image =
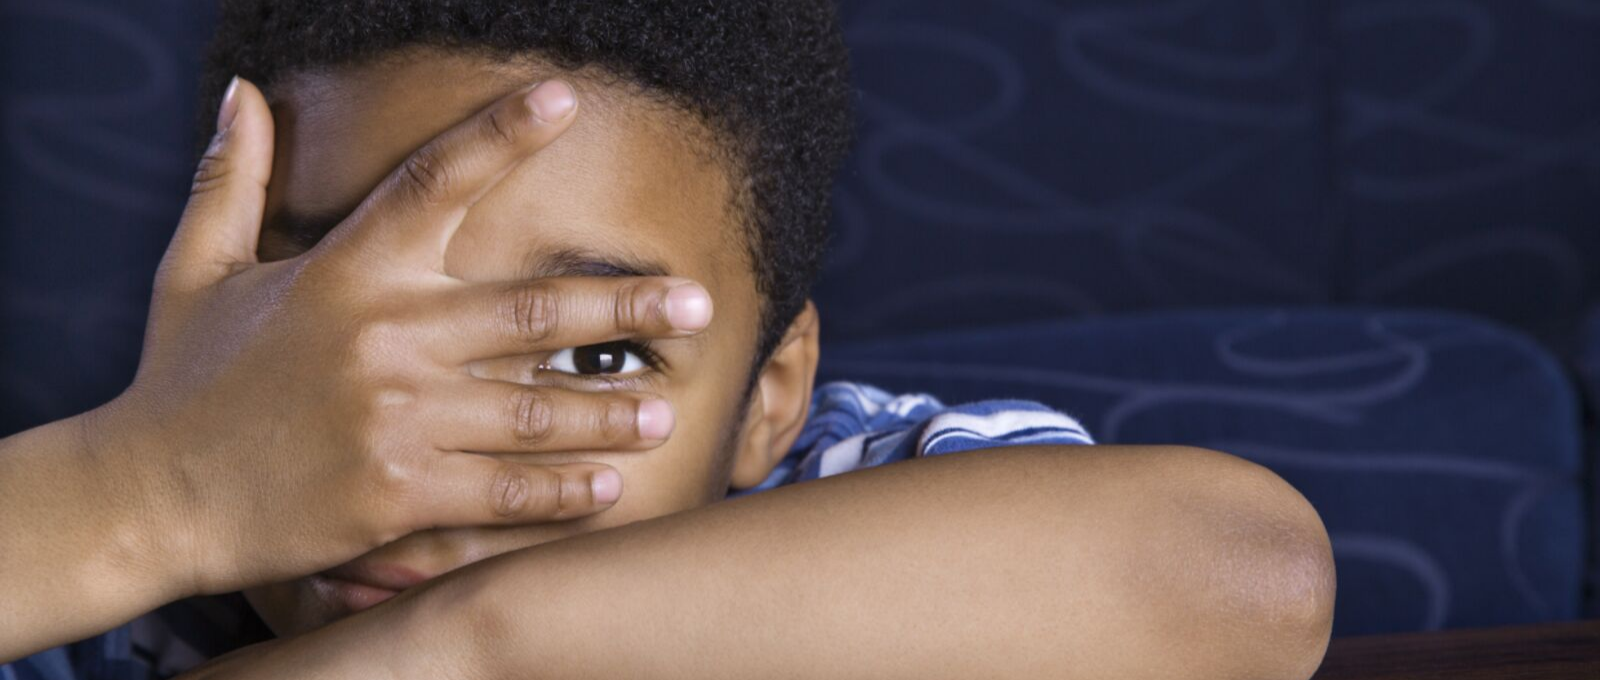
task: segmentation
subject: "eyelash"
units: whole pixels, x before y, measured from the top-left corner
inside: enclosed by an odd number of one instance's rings
[[[669,364],[651,345],[647,340],[623,339],[602,344],[620,344],[624,351],[634,354],[645,364],[646,369],[631,375],[618,376],[605,374],[597,375],[587,375],[569,374],[557,371],[539,371],[539,373],[560,381],[572,381],[576,384],[600,385],[609,388],[626,389],[659,376]]]
[[[629,339],[617,341],[624,346],[625,350],[637,354],[652,371],[659,371],[666,366],[666,362],[660,354],[653,349],[649,341]]]

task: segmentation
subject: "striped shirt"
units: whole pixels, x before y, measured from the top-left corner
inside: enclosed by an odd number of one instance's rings
[[[949,406],[926,394],[893,395],[865,384],[838,382],[819,386],[813,395],[810,416],[791,450],[762,484],[752,489],[729,493],[730,498],[912,458],[1016,445],[1092,444],[1092,440],[1076,420],[1042,405],[1028,401],[996,400]],[[0,667],[0,680],[145,680],[172,677],[224,652],[265,639],[269,634],[240,596],[196,598],[175,603],[95,638],[47,651]]]

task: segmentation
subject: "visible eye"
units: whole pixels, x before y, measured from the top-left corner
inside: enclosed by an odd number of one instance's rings
[[[632,341],[617,341],[561,350],[550,357],[541,368],[547,370],[578,375],[616,375],[633,373],[656,366],[656,356],[648,347]]]

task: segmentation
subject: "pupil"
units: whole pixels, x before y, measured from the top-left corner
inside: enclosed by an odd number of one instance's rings
[[[574,349],[574,365],[581,374],[610,374],[619,373],[625,362],[625,350],[620,343],[607,343],[582,347]]]

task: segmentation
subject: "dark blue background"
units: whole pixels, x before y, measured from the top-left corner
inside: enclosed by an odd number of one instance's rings
[[[1334,539],[1340,570],[1339,633],[1555,620],[1580,615],[1593,556],[1594,468],[1586,376],[1600,377],[1600,318],[1594,314],[1600,249],[1600,3],[1595,0],[901,0],[847,0],[842,4],[860,88],[861,137],[837,189],[837,240],[817,298],[825,319],[825,374],[932,392],[949,400],[1008,395],[1040,399],[1078,415],[1103,441],[1194,443],[1240,454],[1275,468],[1317,504]],[[136,364],[151,277],[185,197],[192,153],[196,67],[212,18],[206,3],[171,0],[0,0],[0,433],[90,409],[125,387]]]

